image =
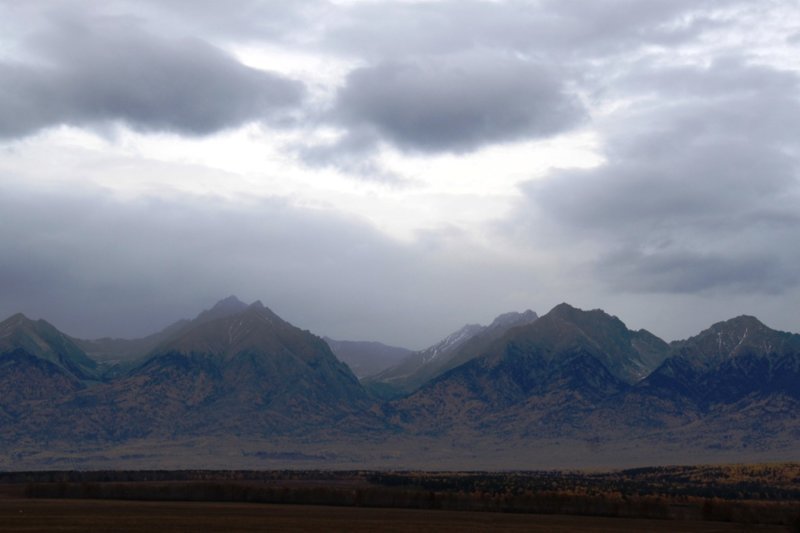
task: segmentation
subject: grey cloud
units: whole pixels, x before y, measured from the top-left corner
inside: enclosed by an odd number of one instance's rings
[[[196,135],[203,135],[251,121],[280,119],[279,113],[289,110],[300,103],[305,89],[300,83],[274,74],[246,67],[219,49],[198,39],[166,40],[145,33],[128,19],[97,19],[90,22],[58,18],[50,30],[38,36],[30,47],[41,59],[24,63],[0,63],[0,78],[4,81],[0,97],[0,136],[9,137],[25,135],[46,127],[59,124],[96,125],[112,121],[122,121],[139,130],[173,131]]]
[[[348,131],[339,138],[330,142],[314,144],[298,143],[294,148],[297,155],[305,164],[311,167],[321,167],[336,168],[347,173],[351,176],[363,180],[397,186],[410,184],[411,180],[388,170],[378,161],[375,155],[379,139],[373,133],[361,128]]]
[[[800,204],[800,154],[791,148],[795,141],[794,125],[800,121],[800,101],[794,96],[798,81],[786,73],[755,66],[733,63],[708,69],[698,69],[680,82],[662,84],[652,100],[619,113],[607,128],[607,162],[594,169],[555,172],[545,179],[528,183],[524,193],[549,222],[551,245],[560,240],[585,248],[584,260],[593,265],[594,274],[617,290],[689,293],[712,290],[776,293],[800,283],[795,266],[800,258],[800,249],[785,244],[800,242],[800,220],[796,206]]]
[[[160,0],[139,0],[135,6],[127,6],[128,9],[140,10],[147,14],[149,25],[158,28],[164,27],[168,31],[182,30],[191,34],[199,29],[205,33],[226,39],[295,42],[307,39],[307,32],[315,27],[330,14],[332,7],[324,0],[298,0],[284,1],[238,0],[234,2],[221,2],[217,0],[171,0],[167,2]]]
[[[709,252],[698,250],[674,250],[669,248],[658,253],[646,253],[639,249],[620,250],[603,258],[596,267],[614,287],[626,290],[648,292],[654,291],[674,293],[694,293],[711,290],[728,290],[748,292],[763,292],[769,294],[779,294],[787,288],[798,284],[800,277],[794,265],[778,260],[767,250],[763,253],[755,253],[751,250],[729,250]]]
[[[710,17],[709,11],[734,3],[729,1],[658,0],[645,2],[610,0],[587,2],[581,0],[534,2],[523,0],[496,2],[450,0],[440,2],[377,4],[368,3],[356,5],[335,20],[324,37],[326,45],[360,56],[400,58],[413,55],[447,54],[475,47],[497,48],[528,53],[536,57],[556,58],[593,57],[630,50],[631,46],[639,47],[644,44],[672,44],[693,38],[709,28],[723,23]]]
[[[148,28],[165,35],[199,32],[227,40],[289,43],[306,49],[380,59],[418,55],[447,54],[478,47],[529,52],[538,56],[600,55],[628,49],[643,43],[668,44],[693,38],[710,26],[722,24],[708,13],[737,2],[732,0],[651,0],[647,2],[611,0],[549,0],[537,2],[526,0],[485,1],[481,0],[447,0],[432,2],[364,2],[342,3],[320,0],[293,0],[289,2],[246,0],[223,3],[212,0],[173,0],[169,1],[144,0],[135,3],[109,2],[93,7],[93,12],[108,15],[124,14],[146,19]],[[64,0],[58,3],[31,3],[32,7],[14,6],[14,11],[41,12],[60,5],[63,11],[82,12],[86,6],[75,0]]]
[[[326,51],[339,51],[367,61],[367,65],[351,72],[337,94],[330,120],[347,131],[339,141],[319,146],[305,146],[299,150],[301,159],[312,165],[334,165],[356,175],[368,176],[375,171],[371,159],[383,142],[407,152],[469,152],[491,144],[547,137],[569,130],[581,122],[587,113],[571,90],[586,83],[581,79],[600,67],[595,62],[651,44],[668,44],[695,38],[710,27],[721,24],[710,13],[733,2],[656,1],[647,3],[623,1],[579,2],[533,2],[512,0],[503,2],[363,3],[339,9],[322,30],[320,40]]]
[[[460,240],[454,243],[449,235],[428,236],[423,244],[395,242],[362,221],[326,210],[294,207],[281,200],[226,201],[215,198],[164,196],[123,201],[92,187],[33,192],[6,182],[0,201],[0,242],[4,243],[0,261],[0,318],[19,312],[48,319],[64,331],[77,336],[132,336],[150,333],[179,318],[191,316],[220,298],[233,293],[246,300],[259,299],[289,321],[318,333],[358,339],[371,338],[421,349],[467,321],[486,320],[506,308],[509,295],[519,294],[516,284],[527,277],[528,271],[491,260],[491,254]],[[467,265],[464,257],[488,257],[479,264]]]
[[[720,27],[723,23],[711,17],[714,11],[737,4],[738,0],[653,0],[646,2],[634,0],[603,0],[595,2],[587,2],[580,0],[548,0],[542,4],[542,11],[553,14],[549,20],[548,38],[560,47],[579,48],[581,53],[591,56],[597,53],[603,54],[629,51],[632,45],[637,47],[649,44],[672,45],[695,38],[708,29]]]
[[[757,93],[769,98],[790,96],[798,87],[798,80],[794,73],[756,64],[750,64],[741,56],[721,56],[713,59],[706,67],[688,66],[658,66],[642,62],[617,81],[624,90],[636,92],[668,93],[674,99],[736,98]]]
[[[583,116],[583,109],[554,74],[541,66],[519,59],[494,54],[477,53],[443,58],[428,58],[416,61],[383,63],[377,66],[360,68],[350,74],[337,99],[335,114],[337,119],[365,139],[369,139],[369,132],[405,150],[428,152],[467,152],[487,144],[553,135],[575,126]]]
[[[563,223],[575,229],[584,228],[587,236],[597,233],[624,235],[645,231],[673,231],[674,226],[685,227],[694,224],[709,228],[716,222],[721,230],[736,230],[758,218],[788,212],[791,206],[784,196],[796,181],[794,160],[779,149],[742,140],[697,141],[680,128],[649,139],[655,147],[641,139],[641,151],[632,155],[627,147],[626,157],[616,157],[598,169],[560,172],[543,181],[533,182],[526,187],[527,193]]]

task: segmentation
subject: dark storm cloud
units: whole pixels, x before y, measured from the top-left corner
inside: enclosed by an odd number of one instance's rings
[[[335,114],[344,125],[368,139],[371,132],[405,150],[428,152],[468,152],[487,144],[553,135],[573,127],[583,116],[583,109],[574,97],[568,94],[560,80],[544,67],[519,59],[491,54],[478,53],[444,58],[426,58],[414,61],[385,63],[352,71],[338,96]]]
[[[304,90],[300,83],[274,74],[246,67],[221,50],[198,39],[159,39],[143,31],[127,18],[108,18],[85,21],[70,17],[55,18],[50,28],[29,41],[29,49],[37,59],[14,63],[7,61],[0,64],[0,75],[3,85],[0,95],[0,137],[22,136],[53,125],[66,124],[85,126],[102,125],[111,121],[122,121],[136,129],[146,131],[171,131],[193,135],[203,135],[251,121],[280,119],[280,113],[300,104]]]
[[[695,292],[713,289],[775,293],[800,283],[795,265],[800,259],[800,249],[786,244],[800,242],[800,174],[800,156],[794,148],[796,124],[800,121],[800,102],[797,98],[798,79],[788,73],[726,60],[706,68],[684,69],[642,74],[630,86],[652,97],[611,119],[607,131],[607,162],[594,169],[555,172],[546,179],[529,183],[525,192],[551,223],[552,239],[584,246],[594,265],[595,273],[618,289],[637,291]]]

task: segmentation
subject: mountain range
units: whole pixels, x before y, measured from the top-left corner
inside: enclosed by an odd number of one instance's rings
[[[750,315],[715,324],[690,339],[667,343],[646,330],[630,331],[621,320],[601,310],[584,311],[562,303],[540,318],[532,311],[502,314],[487,326],[468,325],[429,348],[415,352],[374,343],[326,340],[285,321],[258,301],[248,305],[231,296],[190,320],[181,320],[143,339],[74,339],[45,321],[14,315],[0,324],[0,468],[38,468],[79,464],[94,467],[272,467],[369,465],[378,467],[505,468],[609,466],[705,461],[798,459],[800,432],[800,335],[772,330]],[[339,357],[357,369],[361,381]]]
[[[372,391],[383,397],[389,398],[402,396],[417,389],[425,383],[448,370],[468,361],[477,356],[492,342],[514,327],[531,323],[538,318],[537,314],[529,309],[522,313],[510,312],[498,316],[487,326],[476,324],[468,324],[428,348],[410,354],[396,365],[369,377],[364,381]]]

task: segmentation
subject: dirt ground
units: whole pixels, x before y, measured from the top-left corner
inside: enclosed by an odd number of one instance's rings
[[[218,532],[285,531],[412,532],[429,531],[444,532],[522,531],[529,532],[615,532],[619,531],[684,532],[789,531],[785,528],[765,526],[758,527],[716,522],[693,522],[543,515],[363,508],[234,503],[150,502],[95,500],[42,500],[4,499],[0,502],[0,531],[5,532],[103,532]]]

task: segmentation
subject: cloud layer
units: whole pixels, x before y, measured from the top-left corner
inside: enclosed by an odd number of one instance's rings
[[[800,151],[796,131],[800,121],[799,6],[778,0],[765,7],[741,0],[571,0],[427,1],[167,2],[116,0],[86,9],[85,2],[0,2],[0,259],[0,312],[26,311],[79,334],[143,334],[234,292],[244,299],[260,298],[299,325],[341,338],[369,338],[419,346],[469,321],[488,320],[498,312],[531,307],[540,312],[563,300],[586,307],[604,307],[672,339],[734,314],[756,314],[774,326],[800,330],[794,311],[800,290]]]
[[[122,201],[95,187],[35,193],[8,183],[0,200],[0,238],[4,252],[0,258],[0,316],[20,311],[46,318],[73,335],[88,337],[146,335],[184,317],[190,317],[229,293],[248,300],[261,299],[281,316],[317,333],[377,339],[419,347],[461,324],[450,312],[454,304],[465,314],[485,320],[501,310],[485,301],[498,292],[514,291],[511,280],[525,278],[525,270],[491,259],[491,251],[478,243],[452,242],[447,234],[432,234],[416,243],[401,243],[382,234],[363,221],[331,210],[300,208],[278,199],[237,200],[167,195]],[[453,266],[478,255],[487,257],[455,273]],[[408,338],[407,327],[416,330],[418,337]],[[495,278],[501,272],[505,280],[499,284]]]
[[[115,121],[120,121],[135,129],[145,131],[169,131],[192,135],[204,135],[252,121],[269,121],[278,119],[281,112],[299,105],[305,89],[301,83],[275,74],[246,67],[225,52],[199,39],[161,39],[145,32],[128,20],[101,20],[89,25],[86,21],[69,19],[58,23],[57,27],[32,39],[31,48],[39,59],[25,63],[7,61],[0,64],[0,77],[3,81],[3,90],[0,94],[0,136],[11,137],[27,135],[47,127],[60,125],[103,126]]]
[[[567,94],[560,80],[542,66],[510,57],[479,53],[460,57],[426,58],[412,62],[389,62],[353,70],[337,96],[336,115],[350,131],[372,130],[377,138],[385,140],[403,149],[427,152],[468,152],[487,144],[548,136],[561,132],[573,126],[582,118],[583,110],[575,98]]]
[[[655,95],[640,105],[619,112],[610,120],[607,143],[608,162],[593,170],[560,172],[526,187],[529,199],[558,224],[563,239],[595,241],[604,244],[593,258],[597,274],[618,290],[692,293],[712,289],[777,293],[800,283],[796,267],[800,252],[787,242],[800,242],[800,183],[797,176],[800,163],[795,145],[793,126],[800,118],[800,101],[795,97],[799,81],[796,74],[724,60],[703,68],[668,69],[635,77],[631,86]]]

